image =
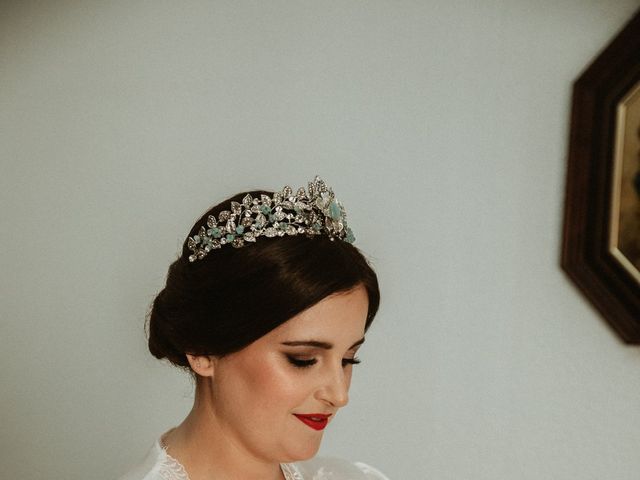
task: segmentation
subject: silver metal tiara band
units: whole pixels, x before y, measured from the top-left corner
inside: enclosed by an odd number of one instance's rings
[[[355,241],[353,233],[347,225],[345,208],[335,197],[334,193],[318,175],[308,184],[307,192],[302,186],[294,193],[290,186],[286,186],[279,192],[275,192],[272,197],[264,194],[254,199],[249,193],[240,202],[231,202],[229,210],[222,210],[217,217],[209,214],[206,224],[200,227],[198,234],[188,238],[187,242],[188,248],[194,253],[188,257],[190,262],[203,259],[210,251],[230,245],[238,249],[256,241],[258,237],[265,236],[270,238],[305,234],[309,236],[318,235],[327,235],[331,240],[338,239],[351,243]]]

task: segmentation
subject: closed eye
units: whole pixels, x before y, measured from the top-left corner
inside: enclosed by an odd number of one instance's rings
[[[355,358],[346,358],[342,360],[342,363],[343,367],[349,365],[356,365],[362,362],[361,361],[361,360],[357,358],[353,357]]]
[[[298,368],[307,368],[317,363],[317,359],[314,358],[310,359],[302,359],[287,355],[287,358],[289,362],[293,365]]]
[[[288,361],[294,366],[298,368],[307,368],[317,363],[317,358],[306,359],[296,358],[295,356],[287,355]],[[353,357],[355,358],[346,358],[342,359],[342,366],[345,367],[348,365],[356,365],[362,362],[360,359]]]

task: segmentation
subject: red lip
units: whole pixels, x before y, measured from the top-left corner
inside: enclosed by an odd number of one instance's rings
[[[315,430],[322,430],[326,427],[328,423],[328,419],[332,414],[317,414],[294,414],[297,418],[311,428]]]

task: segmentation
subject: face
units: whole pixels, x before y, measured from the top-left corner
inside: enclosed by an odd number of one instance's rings
[[[289,462],[307,459],[316,454],[327,422],[312,417],[327,415],[329,424],[339,409],[347,404],[353,364],[357,362],[356,353],[363,340],[369,299],[364,287],[359,286],[351,291],[330,296],[284,323],[239,352],[215,360],[213,379],[211,384],[214,414],[229,441],[252,456],[268,461]]]

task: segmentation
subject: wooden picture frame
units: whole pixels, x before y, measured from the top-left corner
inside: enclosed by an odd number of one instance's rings
[[[640,11],[638,11],[623,29],[590,65],[574,83],[573,90],[561,265],[568,275],[599,311],[624,342],[640,345]]]

